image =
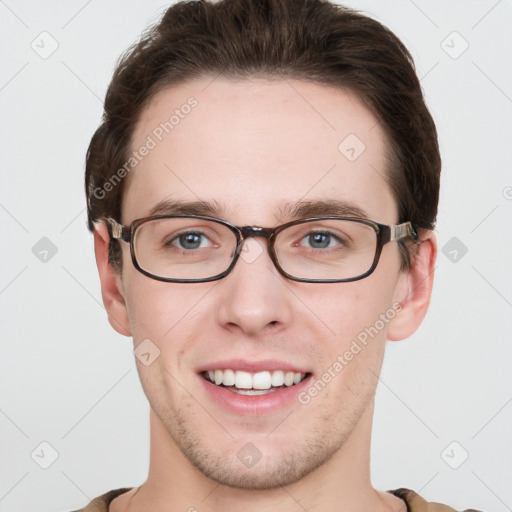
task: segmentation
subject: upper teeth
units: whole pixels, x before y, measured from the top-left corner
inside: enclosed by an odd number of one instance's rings
[[[264,371],[253,373],[242,371],[236,371],[229,369],[224,370],[211,370],[207,372],[210,381],[217,385],[232,386],[241,389],[258,389],[262,390],[285,385],[290,386],[297,384],[305,377],[306,373],[299,373],[290,371],[286,372],[279,370],[271,372],[269,371]]]

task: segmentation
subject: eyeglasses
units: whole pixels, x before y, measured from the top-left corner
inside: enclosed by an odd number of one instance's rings
[[[279,272],[288,279],[301,282],[322,283],[355,281],[369,276],[377,266],[383,246],[389,242],[403,239],[407,237],[417,240],[418,236],[410,222],[390,226],[364,219],[340,217],[319,217],[300,219],[272,228],[247,226],[239,227],[217,218],[197,215],[167,215],[147,217],[135,220],[127,227],[110,218],[106,219],[111,227],[111,238],[130,243],[131,258],[135,268],[148,277],[165,282],[189,283],[215,281],[227,276],[234,267],[241,254],[244,241],[250,237],[266,237],[269,255]]]

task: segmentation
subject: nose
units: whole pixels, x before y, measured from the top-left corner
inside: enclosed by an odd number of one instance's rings
[[[240,255],[234,268],[217,286],[219,296],[218,321],[225,327],[233,331],[240,331],[249,336],[263,335],[266,331],[274,333],[290,324],[292,312],[292,304],[293,296],[285,279],[275,267],[268,252],[265,237],[252,236],[244,240]]]

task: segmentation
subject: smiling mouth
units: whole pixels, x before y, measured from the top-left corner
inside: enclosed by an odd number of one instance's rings
[[[291,387],[300,383],[311,374],[279,370],[275,371],[262,371],[254,373],[243,371],[237,371],[229,369],[219,370],[202,371],[201,376],[209,382],[237,394],[250,396],[255,395],[263,395],[275,392],[281,389]]]

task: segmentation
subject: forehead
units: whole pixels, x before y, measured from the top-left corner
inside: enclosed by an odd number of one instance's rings
[[[392,223],[396,221],[396,206],[385,177],[388,164],[385,134],[375,116],[349,91],[303,81],[287,79],[257,79],[233,81],[225,79],[202,78],[162,91],[154,96],[142,113],[132,139],[132,151],[139,155],[130,173],[123,201],[123,223],[148,215],[157,203],[167,200],[215,203],[218,214],[233,222],[242,223],[270,224],[282,219],[276,215],[298,201],[320,201],[337,200],[351,203],[377,221]]]

